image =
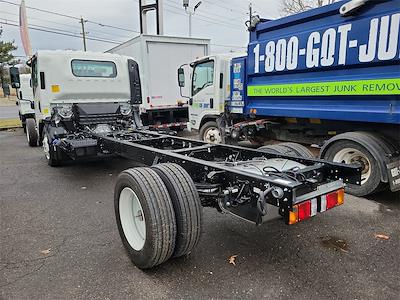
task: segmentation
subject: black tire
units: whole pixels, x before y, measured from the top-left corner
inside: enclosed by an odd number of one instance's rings
[[[169,163],[154,166],[152,169],[160,176],[168,190],[174,208],[177,228],[177,232],[175,248],[173,255],[175,258],[189,254],[197,245],[200,239],[202,228],[203,213],[200,199],[196,188],[193,181],[188,173],[180,165]]]
[[[38,145],[38,133],[36,129],[36,123],[34,119],[32,118],[27,118],[26,121],[26,133],[27,139],[29,146],[33,147],[37,147]]]
[[[59,159],[57,151],[55,148],[55,146],[51,145],[50,141],[50,137],[48,133],[46,126],[43,130],[43,139],[41,144],[43,148],[45,153],[45,157],[49,166],[54,167],[60,166],[62,162],[63,161]],[[46,147],[48,147],[48,153],[46,153]]]
[[[333,142],[325,152],[323,159],[330,161],[333,161],[336,154],[343,149],[350,148],[356,149],[364,154],[368,159],[370,163],[371,173],[369,177],[366,181],[362,182],[361,186],[356,185],[348,184],[346,188],[346,192],[356,196],[364,196],[378,192],[382,190],[381,177],[381,173],[380,168],[376,159],[366,148],[359,144],[355,142],[348,140],[340,140]]]
[[[211,141],[207,141],[206,134],[209,129],[214,128],[218,129],[218,125],[216,121],[209,121],[202,125],[202,126],[200,129],[199,134],[200,140],[211,143],[215,143]],[[220,135],[222,134],[220,133],[219,133]]]
[[[20,113],[19,115],[23,129],[23,130],[26,135],[26,118],[21,116]]]
[[[175,247],[176,233],[176,226],[174,210],[168,191],[162,180],[155,171],[149,168],[136,168],[123,171],[118,177],[114,193],[114,205],[118,230],[125,248],[132,262],[140,269],[148,269],[163,263],[169,259],[172,255]],[[120,194],[126,188],[131,189],[136,195],[142,207],[145,220],[145,225],[146,231],[144,245],[140,250],[135,250],[129,243],[125,234],[121,223],[120,206]]]
[[[270,152],[275,154],[290,155],[295,156],[299,156],[297,153],[297,152],[290,148],[283,146],[280,144],[275,144],[273,145],[268,145],[258,148],[258,150],[265,152]]]
[[[296,157],[297,156],[305,158],[315,158],[315,157],[310,150],[306,147],[300,144],[291,142],[285,142],[278,145],[283,146],[292,150],[297,153]]]

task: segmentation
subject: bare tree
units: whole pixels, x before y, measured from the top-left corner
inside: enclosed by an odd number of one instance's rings
[[[282,0],[282,8],[281,10],[284,15],[290,15],[298,13],[303,12],[310,9],[319,7],[333,3],[336,0]]]

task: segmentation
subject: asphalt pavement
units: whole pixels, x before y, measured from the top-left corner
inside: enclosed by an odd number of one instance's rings
[[[258,299],[262,298],[299,299],[399,299],[400,291],[400,195],[386,192],[367,199],[347,196],[345,204],[297,225],[289,226],[278,220],[257,227],[228,215],[223,215],[212,209],[205,209],[204,232],[200,243],[190,256],[172,260],[152,270],[144,272],[136,268],[125,254],[116,226],[113,207],[113,189],[118,173],[127,168],[135,166],[135,162],[117,158],[109,160],[74,164],[57,168],[49,168],[40,148],[28,148],[23,132],[20,128],[15,131],[0,131],[0,299],[136,299],[153,298],[162,299],[230,299],[239,298]],[[237,255],[236,266],[229,264],[228,257]]]

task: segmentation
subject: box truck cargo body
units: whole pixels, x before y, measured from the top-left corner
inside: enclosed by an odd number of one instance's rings
[[[176,73],[178,68],[184,64],[195,59],[209,54],[209,46],[210,42],[208,39],[186,38],[165,36],[141,35],[107,51],[109,52],[133,57],[139,65],[143,97],[143,103],[141,106],[141,115],[144,125],[148,125],[156,127],[184,127],[188,121],[188,113],[187,100],[181,96],[180,90],[176,83]],[[191,80],[188,76],[187,81]]]

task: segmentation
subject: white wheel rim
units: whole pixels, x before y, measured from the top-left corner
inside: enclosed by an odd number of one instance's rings
[[[370,177],[372,172],[371,167],[371,163],[367,156],[362,152],[356,149],[352,148],[344,148],[335,154],[333,160],[335,162],[350,164],[355,163],[360,163],[362,167],[361,181],[361,185],[368,181]]]
[[[50,160],[50,148],[47,136],[45,135],[42,142],[42,145],[45,156],[47,160]]]
[[[218,144],[222,142],[221,134],[218,128],[212,127],[208,129],[207,129],[204,134],[204,141],[211,143]]]
[[[140,202],[135,192],[131,188],[125,187],[121,192],[119,198],[119,209],[120,219],[123,231],[126,239],[132,248],[137,251],[140,251],[144,246],[146,238],[146,225],[144,213]]]

